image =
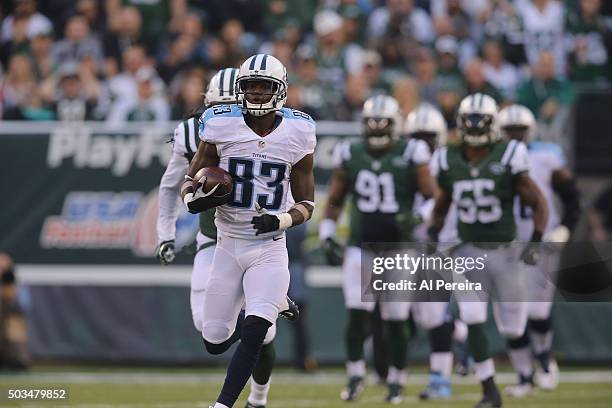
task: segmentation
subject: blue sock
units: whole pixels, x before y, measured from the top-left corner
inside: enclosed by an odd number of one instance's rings
[[[242,324],[241,337],[241,341],[236,350],[229,365],[225,381],[217,401],[229,407],[233,406],[250,377],[259,357],[259,354],[268,329],[273,324],[268,321],[256,316],[248,315]]]

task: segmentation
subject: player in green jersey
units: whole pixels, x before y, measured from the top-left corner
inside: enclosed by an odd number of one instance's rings
[[[486,257],[484,270],[476,270],[474,274],[466,273],[465,277],[471,281],[477,280],[498,296],[493,302],[495,319],[500,333],[509,339],[509,343],[521,337],[524,331],[527,315],[527,304],[522,301],[525,293],[519,261],[532,265],[537,262],[537,247],[528,242],[520,252],[510,243],[517,237],[513,209],[514,198],[518,195],[523,203],[533,209],[534,228],[530,242],[540,242],[547,222],[548,210],[544,197],[529,175],[528,153],[524,143],[517,141],[500,141],[497,127],[497,105],[491,97],[478,93],[466,97],[460,104],[457,121],[461,139],[460,145],[443,147],[436,151],[432,160],[432,168],[439,185],[429,233],[431,241],[436,242],[451,203],[456,204],[458,220],[458,235],[463,244],[455,254],[462,257]],[[474,293],[455,292],[462,320],[468,324],[468,339],[470,350],[475,360],[475,370],[483,390],[483,398],[475,406],[479,408],[501,406],[501,398],[494,380],[495,370],[484,328],[487,317],[487,303],[490,293],[479,293],[478,297],[473,297]]]
[[[156,256],[164,266],[170,263],[175,259],[175,228],[179,190],[190,163],[200,143],[199,132],[199,119],[203,111],[210,106],[236,103],[234,88],[238,68],[226,68],[217,72],[210,81],[204,97],[204,104],[176,127],[173,140],[173,153],[160,184],[157,230],[159,244]],[[202,331],[204,307],[204,296],[215,249],[217,231],[214,223],[215,207],[199,213],[200,229],[196,237],[197,249],[191,279],[191,290],[190,301],[194,326],[200,332]],[[275,351],[273,342],[276,332],[276,324],[268,330],[256,367],[253,372],[250,392],[247,402],[246,408],[261,408],[265,407],[270,386],[270,377],[275,358]]]
[[[341,398],[348,401],[355,400],[362,389],[366,370],[363,358],[363,343],[370,334],[370,318],[376,302],[364,302],[362,298],[361,275],[362,243],[397,242],[405,241],[407,236],[406,224],[398,221],[404,214],[412,212],[414,196],[417,191],[427,198],[433,196],[433,183],[428,166],[431,155],[425,142],[417,139],[399,140],[402,119],[397,101],[390,96],[378,95],[367,99],[363,109],[363,119],[364,139],[357,142],[340,144],[336,150],[337,166],[332,176],[324,218],[320,225],[320,239],[325,250],[333,252],[339,248],[334,240],[336,221],[340,216],[346,196],[351,196],[350,235],[343,266],[345,305],[349,312],[349,320],[346,331],[348,384],[341,394]],[[405,376],[406,345],[409,336],[407,322],[410,302],[381,302],[380,306],[389,341],[390,368],[387,378],[388,388],[387,401],[396,404],[402,401]]]

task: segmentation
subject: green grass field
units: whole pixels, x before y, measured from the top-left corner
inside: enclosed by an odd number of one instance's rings
[[[173,369],[146,370],[106,368],[97,370],[89,369],[62,370],[52,369],[38,369],[26,374],[12,375],[0,374],[0,407],[33,407],[150,408],[178,408],[189,407],[206,408],[216,398],[224,374],[218,370]],[[538,407],[612,407],[612,372],[598,368],[594,370],[570,370],[562,372],[562,382],[558,389],[550,393],[538,392],[530,398],[520,400],[505,399],[504,406],[525,408]],[[273,383],[268,408],[316,407],[331,408],[350,406],[339,400],[338,394],[345,380],[340,370],[322,370],[317,374],[303,375],[287,370],[278,370],[273,377]],[[480,396],[479,389],[472,378],[455,378],[454,395],[451,399],[441,402],[421,402],[415,397],[428,379],[423,372],[411,376],[404,405],[419,407],[471,407]],[[61,401],[8,401],[7,389],[38,389],[60,388],[68,390],[68,399]],[[385,389],[378,385],[369,385],[359,401],[349,405],[359,407],[389,407],[382,400]],[[499,381],[502,385],[510,383],[515,377],[509,373],[499,375]],[[247,394],[245,390],[236,406],[243,408]]]

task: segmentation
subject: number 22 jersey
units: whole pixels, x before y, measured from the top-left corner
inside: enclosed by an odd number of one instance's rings
[[[216,207],[215,224],[220,233],[237,238],[255,238],[255,231],[251,223],[253,217],[261,214],[256,211],[255,203],[272,215],[288,211],[289,178],[292,167],[308,154],[314,153],[316,142],[316,131],[315,122],[305,113],[287,108],[282,108],[276,114],[282,117],[280,124],[271,132],[264,137],[258,135],[246,124],[241,109],[237,104],[214,106],[206,110],[200,119],[200,137],[203,141],[215,145],[220,159],[219,166],[230,173],[233,178],[233,190],[230,203]],[[257,239],[280,234],[276,231],[265,234],[260,234]]]

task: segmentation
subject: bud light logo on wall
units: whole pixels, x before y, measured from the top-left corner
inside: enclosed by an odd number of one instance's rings
[[[110,250],[129,249],[135,255],[141,257],[154,257],[156,246],[156,225],[158,210],[158,190],[154,189],[146,195],[139,191],[107,192],[74,191],[67,194],[64,200],[61,214],[46,217],[40,236],[40,246],[47,249],[106,249]],[[176,234],[178,248],[188,245],[194,238],[198,228],[198,217],[188,213],[176,198],[179,209]]]

